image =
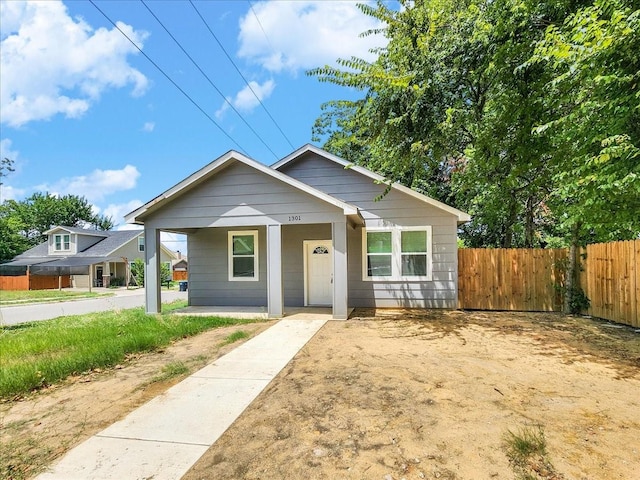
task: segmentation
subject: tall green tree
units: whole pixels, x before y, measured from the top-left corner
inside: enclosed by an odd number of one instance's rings
[[[536,42],[543,38],[548,25],[559,24],[581,2],[571,1],[537,2],[521,0],[478,1],[425,0],[403,3],[403,8],[395,11],[383,4],[362,9],[387,24],[384,32],[389,39],[388,46],[378,52],[378,58],[370,64],[359,59],[341,60],[341,68],[324,67],[310,72],[321,80],[363,90],[364,99],[353,102],[331,102],[323,107],[323,113],[314,126],[315,139],[325,137],[328,150],[373,169],[384,175],[472,213],[473,221],[464,227],[465,241],[472,246],[533,246],[546,243],[554,231],[553,213],[546,206],[552,172],[549,166],[551,144],[548,139],[530,134],[545,113],[545,88],[551,77],[543,66],[535,64],[523,65],[533,54]]]
[[[572,252],[568,282],[567,309],[572,310],[581,293],[573,286],[578,274],[575,249],[586,242],[638,238],[640,232],[640,54],[640,2],[626,0],[596,0],[593,4],[578,10],[567,18],[563,25],[549,27],[544,38],[537,46],[535,54],[528,65],[543,65],[552,75],[546,99],[549,118],[536,129],[539,137],[548,139],[553,145],[550,162],[554,165],[553,187],[547,204],[554,210],[561,227],[569,233]]]
[[[35,193],[22,201],[12,200],[7,200],[0,207],[0,261],[6,261],[45,240],[46,236],[44,232],[57,225],[105,230],[113,229],[113,223],[110,217],[93,213],[92,207],[84,197],[74,195],[54,196],[47,193]]]

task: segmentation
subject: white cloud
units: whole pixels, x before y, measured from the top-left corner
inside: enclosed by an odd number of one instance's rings
[[[12,140],[8,138],[3,138],[5,139],[0,140],[0,158],[4,159],[5,158],[9,158],[15,162],[19,154],[17,150],[12,150]]]
[[[135,199],[123,204],[110,204],[104,209],[103,214],[111,217],[115,225],[118,226],[117,230],[141,229],[140,225],[128,224],[124,223],[124,216],[143,205],[143,203],[139,200]]]
[[[5,138],[0,141],[0,160],[7,158],[15,162],[11,165],[12,171],[7,170],[8,166],[3,167],[2,178],[0,178],[0,203],[6,200],[14,200],[22,198],[26,193],[26,189],[17,188],[7,185],[7,181],[11,181],[12,176],[19,174],[21,169],[17,161],[19,155],[19,151],[12,149],[12,139]]]
[[[382,35],[372,35],[362,38],[358,37],[362,32],[382,26],[379,21],[362,13],[358,8],[356,2],[334,1],[298,1],[284,2],[270,1],[253,4],[253,9],[256,15],[250,10],[240,21],[239,47],[238,56],[259,64],[268,70],[275,72],[286,70],[295,72],[301,69],[307,69],[335,63],[338,58],[349,58],[353,56],[369,60],[374,59],[369,49],[386,45],[387,41]]]
[[[250,81],[248,86],[246,86],[238,92],[234,98],[228,98],[228,100],[237,110],[245,113],[250,112],[259,105],[261,101],[269,97],[275,88],[275,82],[272,80],[268,80],[261,84],[254,81]],[[216,113],[216,118],[221,118],[228,109],[229,105],[226,101]]]
[[[272,80],[268,80],[261,85],[254,81],[250,81],[248,86],[245,87],[237,93],[236,97],[232,103],[238,110],[247,112],[253,110],[260,102],[271,95],[275,86],[275,82]]]
[[[106,89],[133,85],[133,95],[141,95],[146,90],[148,82],[146,77],[127,63],[127,56],[138,51],[117,29],[100,28],[95,30],[81,18],[71,18],[63,2],[50,0],[45,2],[0,1],[0,52],[0,69],[2,73],[2,81],[0,85],[0,121],[14,127],[18,127],[34,120],[46,120],[59,113],[72,118],[82,116]],[[117,21],[118,26],[140,47],[147,36],[146,32],[134,30],[131,26]]]
[[[153,122],[146,122],[143,126],[142,130],[145,132],[151,132],[153,131],[155,127],[155,123]]]
[[[136,167],[127,164],[125,167],[119,170],[104,170],[96,169],[88,175],[84,175],[68,178],[64,178],[52,184],[45,184],[35,187],[35,190],[42,191],[46,191],[52,194],[64,195],[69,194],[77,195],[86,197],[91,202],[99,201],[111,194],[120,191],[133,189],[136,185],[140,173]]]
[[[9,185],[4,184],[0,186],[0,203],[6,200],[17,200],[23,198],[27,192],[25,189],[15,188]]]

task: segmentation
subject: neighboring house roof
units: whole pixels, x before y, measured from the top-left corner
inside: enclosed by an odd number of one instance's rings
[[[172,268],[175,270],[187,270],[188,266],[188,262],[186,258],[182,258],[182,259],[172,261]]]
[[[223,155],[183,180],[146,204],[124,216],[126,222],[142,224],[146,216],[180,195],[190,190],[234,162],[239,162],[321,200],[342,209],[345,215],[359,216],[358,208],[293,178],[256,161],[242,154],[232,150]]]
[[[344,167],[357,172],[375,181],[389,185],[389,181],[382,176],[362,167],[349,162],[339,157],[310,144],[307,144],[275,163],[270,168],[277,170],[290,163],[295,161],[307,152],[311,152],[323,157]],[[458,222],[463,223],[471,220],[470,215],[457,209],[407,187],[397,183],[391,183],[391,188],[397,190],[435,207],[454,215],[458,217]]]
[[[82,251],[66,257],[54,256],[48,254],[48,242],[44,242],[30,249],[15,257],[11,264],[32,264],[44,262],[58,261],[62,261],[66,259],[77,258],[79,262],[90,263],[98,263],[102,261],[114,260],[113,253],[120,248],[137,237],[144,234],[144,230],[122,230],[118,231],[99,231],[97,236],[104,238]],[[51,233],[59,230],[63,230],[79,234],[85,234],[93,236],[94,230],[88,230],[61,226],[63,227],[55,227],[47,231]],[[163,245],[160,247],[171,257],[176,257],[175,253],[167,248]]]

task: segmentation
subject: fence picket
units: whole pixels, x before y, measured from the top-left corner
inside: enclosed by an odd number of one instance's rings
[[[560,288],[565,282],[564,272],[560,265],[568,259],[568,249],[458,249],[459,307],[464,309],[538,311],[561,311],[564,306]],[[640,240],[632,240],[589,245],[580,251],[583,269],[579,281],[591,304],[587,313],[594,316],[640,327]]]

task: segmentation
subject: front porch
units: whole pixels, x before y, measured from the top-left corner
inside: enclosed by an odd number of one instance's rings
[[[212,227],[181,231],[187,235],[190,255],[190,267],[188,277],[188,314],[228,312],[233,316],[241,314],[243,318],[280,318],[303,313],[302,307],[331,312],[331,318],[346,320],[351,311],[347,304],[347,229],[355,227],[342,215],[336,215],[338,221],[290,225],[252,225]],[[159,242],[159,230],[145,226],[147,265],[147,312],[154,312],[158,290],[157,254]],[[245,255],[235,256],[237,249]]]

